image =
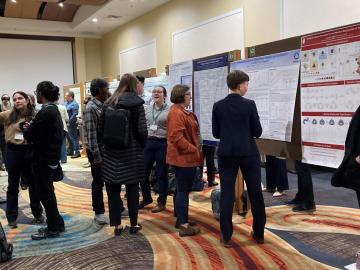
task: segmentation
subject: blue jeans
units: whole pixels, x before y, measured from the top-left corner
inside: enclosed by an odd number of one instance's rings
[[[67,161],[67,155],[66,142],[66,138],[64,138],[63,141],[61,148],[61,161],[62,163],[66,163]]]
[[[69,141],[70,147],[69,145],[70,150],[70,154],[80,154],[79,139],[78,133],[77,130],[77,124],[72,124],[68,126],[68,131],[67,135],[68,135]]]
[[[166,139],[148,138],[146,144],[144,151],[145,173],[145,181],[140,183],[144,202],[148,202],[152,200],[151,196],[151,192],[150,183],[149,177],[154,164],[156,161],[155,173],[156,177],[159,187],[159,196],[157,200],[158,204],[166,205],[168,190],[168,167],[166,164],[166,152],[167,146]]]
[[[175,167],[175,172],[176,190],[174,196],[175,208],[176,218],[177,216],[176,224],[180,225],[183,224],[188,223],[188,218],[189,198],[189,194],[191,191],[196,172],[196,167]]]

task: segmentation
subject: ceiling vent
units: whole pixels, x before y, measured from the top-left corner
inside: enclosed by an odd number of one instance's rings
[[[120,19],[124,16],[118,15],[110,15],[106,16],[106,19]]]

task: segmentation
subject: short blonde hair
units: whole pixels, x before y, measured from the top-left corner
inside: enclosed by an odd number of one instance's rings
[[[185,100],[185,96],[186,92],[190,90],[189,86],[185,85],[184,85],[179,84],[174,86],[171,92],[171,96],[170,99],[172,103],[177,104],[183,103]]]

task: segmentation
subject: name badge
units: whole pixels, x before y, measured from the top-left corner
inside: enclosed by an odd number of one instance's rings
[[[150,130],[155,132],[156,130],[157,132],[158,126],[154,124],[152,125],[150,125]]]
[[[13,139],[18,140],[24,140],[24,137],[22,132],[16,132],[15,134],[15,138]]]

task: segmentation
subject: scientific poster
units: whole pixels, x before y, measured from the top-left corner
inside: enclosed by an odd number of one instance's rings
[[[301,110],[303,153],[303,161],[312,164],[337,168],[341,162],[344,154],[344,145],[348,128],[353,114],[360,104],[360,24],[357,24],[302,37],[301,58]]]
[[[295,50],[261,57],[257,57],[231,63],[230,70],[241,70],[248,74],[250,78],[248,91],[245,97],[255,101],[263,130],[261,138],[275,140],[291,142],[293,120],[299,72],[300,64],[300,50]]]
[[[115,79],[116,80],[111,81],[109,84],[109,91],[111,94],[115,94],[114,93],[117,89],[119,85],[120,81],[119,81]]]
[[[192,91],[192,80],[193,66],[193,62],[191,61],[187,61],[185,62],[178,63],[169,65],[169,91],[177,84],[185,84],[189,86]]]
[[[200,124],[201,134],[203,139],[203,143],[212,145],[217,143],[217,141],[212,135],[212,107],[215,102],[227,96],[228,90],[226,80],[228,73],[228,54],[222,54],[224,55],[203,59],[193,61],[194,77],[194,108]]]

